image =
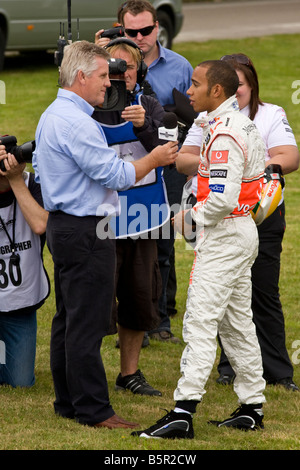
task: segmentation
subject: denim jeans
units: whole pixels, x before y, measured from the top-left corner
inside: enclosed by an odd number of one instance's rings
[[[35,382],[35,376],[34,372],[36,349],[37,325],[36,310],[29,313],[21,314],[0,313],[0,385],[6,384],[15,387],[31,387]]]

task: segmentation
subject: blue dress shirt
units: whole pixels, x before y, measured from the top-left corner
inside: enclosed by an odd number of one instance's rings
[[[153,90],[156,94],[158,100],[162,106],[175,103],[172,95],[173,87],[185,95],[191,84],[191,80],[193,69],[190,63],[182,56],[173,51],[163,47],[158,42],[159,52],[159,56],[148,68],[146,79],[150,84]]]
[[[68,90],[60,89],[56,99],[41,116],[36,132],[36,146],[32,164],[35,171],[36,181],[40,183],[42,192],[45,209],[49,211],[55,211],[59,210],[71,215],[82,216],[94,215],[103,216],[119,213],[119,204],[117,191],[127,189],[135,184],[135,167],[129,162],[124,162],[118,158],[116,152],[108,147],[106,139],[100,124],[91,117],[94,108],[78,95]]]

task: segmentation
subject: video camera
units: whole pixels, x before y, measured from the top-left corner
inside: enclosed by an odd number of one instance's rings
[[[109,111],[118,110],[123,110],[126,106],[127,97],[126,84],[124,80],[116,79],[110,79],[111,85],[106,91],[104,102],[101,108],[103,110]],[[108,62],[109,66],[109,74],[111,78],[111,76],[123,74],[127,69],[127,63],[125,60],[111,57]]]
[[[126,107],[127,96],[126,85],[124,80],[110,79],[111,85],[112,86],[107,89],[104,102],[101,108],[102,110],[111,111],[118,110],[122,110]],[[111,78],[111,76],[123,74],[127,69],[127,64],[125,60],[113,58],[110,58],[108,64],[109,62],[109,74]],[[102,31],[101,37],[108,38],[112,41],[113,40],[124,36],[124,29],[119,26]]]
[[[0,136],[0,144],[4,145],[7,153],[13,154],[18,162],[19,163],[32,163],[32,155],[35,148],[35,141],[29,141],[19,146],[17,144],[17,140],[15,136]],[[4,173],[6,170],[4,163],[4,160],[0,160],[0,168]]]
[[[109,64],[109,75],[119,75],[124,73],[127,69],[127,63],[125,60],[117,58],[110,58],[108,62]]]

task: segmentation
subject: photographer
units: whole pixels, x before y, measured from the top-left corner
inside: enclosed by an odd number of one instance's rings
[[[138,366],[139,357],[145,332],[159,325],[158,301],[161,289],[161,281],[158,263],[156,240],[151,238],[151,233],[169,219],[169,210],[163,178],[163,168],[160,167],[150,173],[137,185],[126,191],[119,191],[122,211],[115,224],[118,230],[116,243],[117,257],[116,294],[118,305],[114,315],[118,324],[121,370],[116,382],[116,390],[128,390],[141,395],[161,395],[161,393],[148,384]],[[110,77],[123,79],[126,83],[127,95],[127,105],[123,111],[95,111],[94,118],[101,123],[109,145],[116,149],[121,159],[137,160],[160,144],[158,131],[165,113],[163,108],[155,98],[145,95],[140,87],[146,75],[147,68],[143,62],[143,53],[135,43],[125,38],[119,38],[110,42],[107,48],[112,58],[125,60],[128,68],[122,75]],[[141,204],[146,209],[147,215],[134,231],[129,229],[132,220],[130,216],[137,204]],[[165,206],[164,220],[158,226],[148,220],[152,208]]]
[[[13,386],[29,387],[35,384],[35,376],[34,372],[35,360],[37,327],[36,312],[49,294],[49,280],[43,265],[42,257],[48,214],[43,208],[40,186],[34,180],[34,175],[24,170],[26,164],[17,161],[14,155],[6,152],[5,146],[0,144],[0,160],[1,166],[5,171],[0,170],[0,289],[1,295],[0,318],[0,340],[2,353],[0,363],[0,384],[7,384]]]

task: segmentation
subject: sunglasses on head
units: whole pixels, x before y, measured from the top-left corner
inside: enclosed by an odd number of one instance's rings
[[[125,33],[130,37],[136,37],[138,34],[139,33],[143,36],[147,36],[151,34],[154,29],[156,25],[152,25],[139,29],[125,29]]]
[[[222,56],[220,60],[227,61],[231,60],[235,61],[240,64],[248,66],[252,66],[252,64],[250,60],[247,56],[240,54],[234,54],[230,55],[226,55]]]

